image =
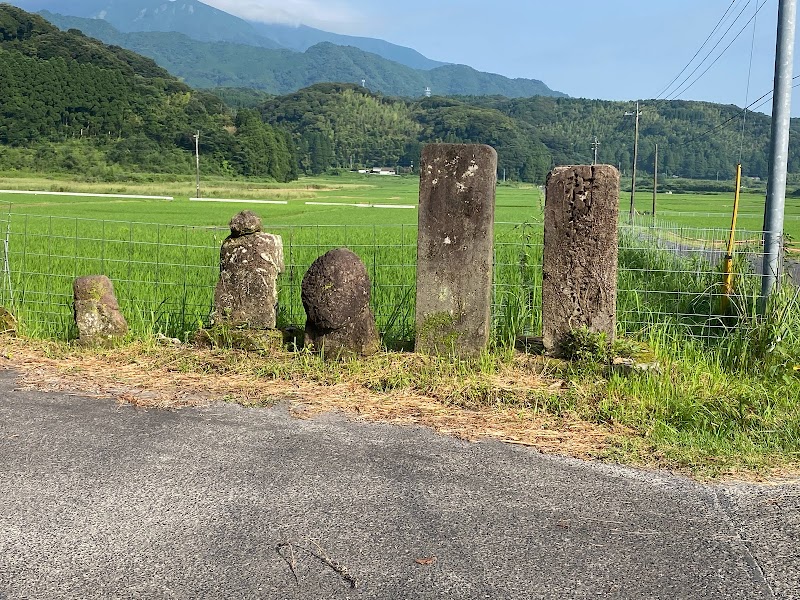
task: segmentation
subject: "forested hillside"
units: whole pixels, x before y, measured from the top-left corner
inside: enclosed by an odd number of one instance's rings
[[[685,101],[654,101],[641,103],[639,150],[639,169],[652,174],[655,146],[659,145],[659,170],[665,174],[694,178],[730,178],[740,157],[745,175],[764,178],[768,173],[767,153],[770,131],[770,118],[762,113],[747,113],[744,134],[742,134],[742,110],[737,106]],[[592,161],[592,143],[595,135],[600,143],[598,161],[620,166],[629,173],[633,154],[634,118],[625,114],[635,110],[635,104],[594,100],[540,97],[523,99],[485,98],[476,97],[464,100],[474,105],[498,110],[520,123],[530,126],[552,154],[554,164],[586,163]],[[800,121],[794,119],[792,125],[789,168],[791,173],[800,173]]]
[[[319,84],[290,95],[274,98],[260,106],[262,118],[276,127],[291,132],[297,150],[300,169],[308,173],[320,173],[332,167],[371,166],[376,165],[409,167],[418,163],[422,144],[432,142],[489,144],[497,148],[501,173],[504,168],[508,178],[529,181],[542,181],[551,163],[547,149],[539,142],[531,129],[496,110],[467,105],[456,99],[430,98],[419,101],[409,101],[375,95],[358,86],[350,84]]]
[[[498,150],[500,174],[510,179],[541,182],[552,165],[592,163],[594,136],[600,143],[597,161],[618,166],[625,173],[631,173],[635,119],[624,114],[635,109],[632,103],[549,97],[514,99],[498,97],[432,97],[415,101],[373,95],[359,86],[339,84],[319,84],[290,95],[271,98],[259,106],[265,121],[291,132],[299,153],[300,170],[317,173],[332,167],[379,164],[408,166],[417,162],[422,144],[431,142],[488,143]],[[699,102],[674,101],[641,104],[639,152],[639,174],[652,173],[655,145],[659,144],[659,169],[664,175],[703,179],[730,179],[741,152],[744,174],[764,178],[768,175],[767,155],[770,121],[763,113],[749,113],[742,136],[742,110],[736,107]],[[800,174],[800,128],[794,120],[789,171]],[[258,98],[231,90],[223,90],[226,95],[253,106]]]
[[[258,175],[287,179],[296,175],[290,137],[258,120],[234,121],[231,112],[217,96],[192,90],[150,60],[120,47],[109,47],[74,30],[62,32],[42,18],[6,4],[0,4],[0,165],[5,168],[41,168],[90,171],[104,177],[121,168],[161,172],[186,172],[192,166],[193,134],[200,129],[205,168],[211,171]],[[274,160],[262,161],[263,147],[276,156]]]

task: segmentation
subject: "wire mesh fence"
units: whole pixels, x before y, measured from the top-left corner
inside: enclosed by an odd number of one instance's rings
[[[0,229],[3,233],[0,303],[14,311],[26,335],[66,339],[75,335],[72,313],[72,281],[81,275],[104,274],[110,278],[132,331],[144,335],[158,332],[182,339],[208,323],[219,269],[219,249],[229,229],[16,214],[10,208],[0,216]],[[647,222],[620,225],[618,319],[621,332],[636,333],[660,321],[681,325],[695,335],[716,335],[730,326],[723,313],[752,311],[760,288],[761,232],[738,231],[731,294],[725,293],[722,271],[728,237],[728,231]],[[414,331],[417,227],[408,225],[340,226],[271,226],[270,232],[283,237],[286,270],[279,278],[279,325],[304,325],[305,315],[301,300],[301,280],[311,262],[330,249],[346,245],[362,258],[372,279],[372,304],[379,328],[388,344],[413,339]],[[541,298],[543,223],[495,223],[493,322],[496,337],[507,342],[519,335],[537,336],[541,331]]]
[[[660,322],[679,325],[695,336],[715,336],[728,331],[735,315],[750,315],[755,313],[761,286],[761,268],[763,260],[763,232],[744,230],[736,231],[727,286],[725,274],[730,231],[726,229],[681,226],[663,222],[655,223],[642,221],[637,223],[620,225],[620,238],[618,304],[619,323],[623,331],[634,332]]]

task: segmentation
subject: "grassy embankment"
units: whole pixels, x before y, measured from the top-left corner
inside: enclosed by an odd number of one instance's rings
[[[675,268],[680,259],[656,249],[622,252],[619,311],[637,314],[613,350],[591,338],[584,340],[578,361],[567,363],[519,355],[506,342],[521,330],[536,333],[539,300],[525,291],[539,285],[541,227],[498,226],[498,283],[496,303],[497,347],[478,361],[437,360],[390,352],[357,363],[326,364],[309,355],[276,354],[244,359],[232,350],[231,358],[134,342],[139,361],[153,368],[250,377],[263,380],[349,385],[383,395],[423,395],[446,412],[465,409],[516,414],[519,421],[562,432],[581,423],[602,429],[607,435],[583,454],[663,466],[705,474],[797,469],[800,462],[800,311],[790,288],[777,297],[766,322],[753,316],[754,283],[743,277],[733,304],[740,309],[738,317],[715,319],[714,269]],[[224,182],[204,184],[204,196],[286,200],[288,205],[249,205],[188,203],[194,183],[80,185],[65,181],[4,179],[0,187],[174,195],[172,202],[0,195],[0,201],[11,202],[11,260],[25,261],[26,280],[14,282],[18,301],[24,289],[35,309],[19,311],[25,332],[43,337],[65,337],[69,332],[68,287],[73,275],[106,271],[116,282],[123,307],[138,297],[142,309],[129,318],[137,337],[151,339],[158,330],[174,335],[193,329],[208,311],[218,249],[229,217],[246,207],[262,215],[267,229],[291,238],[297,272],[281,294],[284,322],[301,322],[297,293],[302,267],[331,246],[349,244],[374,266],[375,306],[396,307],[378,311],[379,326],[390,343],[408,337],[413,318],[413,281],[416,210],[307,206],[305,201],[410,204],[417,201],[417,181],[407,178],[342,177],[306,179],[289,185]],[[693,227],[728,226],[730,217],[675,213],[723,213],[732,200],[723,196],[675,195],[660,202],[660,216]],[[529,186],[499,186],[497,222],[541,223],[541,196]],[[633,355],[658,364],[658,369],[628,374],[610,365],[615,355]],[[743,198],[743,214],[757,213],[759,196]],[[790,235],[800,211],[789,202],[787,226]],[[760,219],[748,216],[739,227],[760,230]],[[684,292],[653,297],[636,291],[648,289]],[[48,349],[79,360],[82,350]],[[34,316],[50,321],[46,328],[30,322]],[[636,268],[649,264],[659,279]],[[129,220],[160,225],[130,225]],[[646,206],[646,192],[636,203]],[[692,319],[672,316],[692,312]]]

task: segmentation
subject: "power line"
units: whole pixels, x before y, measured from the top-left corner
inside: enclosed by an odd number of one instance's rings
[[[752,102],[740,111],[717,125],[708,129],[702,133],[695,136],[677,145],[677,147],[684,147],[693,142],[702,140],[711,134],[723,128],[740,117],[743,112],[747,110],[754,112],[772,100],[771,99],[774,90],[770,90]],[[793,81],[800,79],[800,75],[793,76]],[[791,87],[795,88],[800,87],[800,83],[796,83]]]
[[[695,59],[700,53],[716,32],[735,4],[736,4],[741,0],[733,0],[720,19],[714,27],[711,32],[692,57],[683,68],[668,85],[657,94],[656,99],[661,99],[671,87],[689,67]]]
[[[754,109],[755,110],[763,106],[772,100],[772,98],[769,98],[765,100]],[[800,87],[800,83],[792,85],[794,86],[791,87],[794,88]],[[799,78],[800,78],[800,75],[793,77],[793,81]],[[772,90],[769,94],[773,94]]]
[[[677,92],[673,93],[669,99],[670,100],[674,99],[686,92],[710,70],[720,59],[747,28],[750,23],[754,20],[758,13],[766,4],[768,0],[764,0],[758,7],[755,14],[749,19],[730,42],[705,70],[689,84],[682,88]],[[723,36],[709,53],[703,63],[725,37]],[[702,62],[684,81],[681,86],[691,77],[702,64]],[[731,25],[731,27],[736,23],[741,15],[744,11],[744,8]],[[724,35],[726,35],[730,30],[730,26],[729,28]]]
[[[753,0],[756,7],[753,24],[753,33],[751,43],[747,82],[745,98],[745,107],[743,113],[741,135],[740,142],[739,163],[741,166],[743,153],[745,133],[747,118],[747,104],[749,100],[749,96],[754,52],[757,26],[758,0]]]
[[[773,90],[769,90],[751,103],[743,109],[721,123],[689,139],[678,145],[679,146],[685,146],[693,142],[698,141],[719,130],[740,117],[745,110],[751,110],[752,113],[772,99],[768,97],[773,94]],[[793,77],[793,80],[800,79],[800,75]],[[793,85],[793,87],[799,87],[800,83]]]
[[[703,65],[710,57],[714,51],[722,42],[733,27],[736,24],[746,8],[746,3],[744,8],[740,11],[714,45],[705,55],[689,74],[677,85],[676,89],[680,89]],[[736,9],[738,6],[743,0],[737,0],[736,5]],[[675,91],[663,94],[666,96],[672,95]]]
[[[686,141],[683,145],[702,139],[724,127],[741,116],[741,112],[737,112],[736,114],[723,122]],[[756,103],[768,96],[772,95],[773,91],[771,89],[743,110],[749,109]]]

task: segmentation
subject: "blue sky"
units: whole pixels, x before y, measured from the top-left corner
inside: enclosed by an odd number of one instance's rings
[[[379,0],[201,0],[227,12],[256,20],[302,23],[335,32],[376,37],[414,48],[432,59],[467,64],[478,69],[514,77],[538,78],[550,87],[576,97],[627,100],[674,96],[662,91],[689,62],[728,9],[729,13],[718,32],[678,81],[683,80],[719,39],[719,46],[687,82],[701,74],[755,13],[757,5],[762,6],[755,19],[755,39],[752,72],[748,94],[748,73],[754,33],[753,21],[707,73],[677,99],[702,100],[745,106],[772,88],[777,22],[778,0],[576,0],[557,2],[541,0],[406,0],[402,2]],[[793,116],[800,116],[800,88],[796,89]],[[722,35],[740,11],[742,15],[726,35]],[[772,104],[767,103],[758,110],[769,112]],[[796,60],[795,74],[800,74],[800,60]]]

